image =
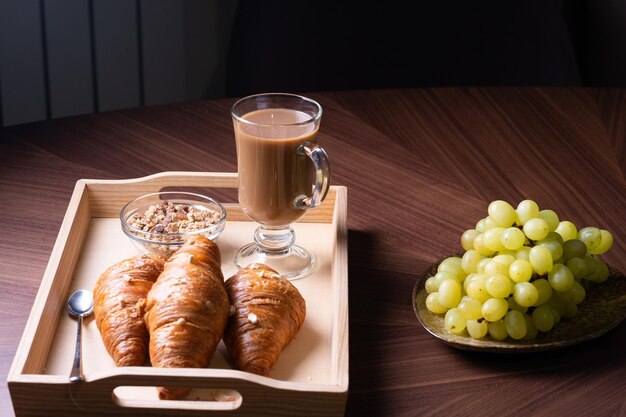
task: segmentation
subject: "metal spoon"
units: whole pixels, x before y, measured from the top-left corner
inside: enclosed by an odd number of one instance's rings
[[[82,330],[83,318],[89,315],[93,312],[93,295],[90,291],[82,289],[75,292],[68,298],[68,311],[70,315],[78,318],[78,323],[76,343],[74,359],[69,381],[72,382],[82,381],[84,378],[82,370],[81,348]]]

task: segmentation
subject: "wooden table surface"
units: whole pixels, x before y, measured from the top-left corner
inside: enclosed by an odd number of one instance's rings
[[[600,338],[562,350],[520,355],[500,355],[463,351],[447,346],[422,329],[413,312],[411,293],[419,274],[435,261],[460,249],[460,234],[485,215],[489,201],[502,198],[514,204],[528,197],[581,226],[594,225],[613,231],[615,245],[603,259],[622,271],[626,271],[626,90],[546,88],[457,88],[310,93],[325,108],[318,142],[329,152],[333,166],[332,183],[348,187],[350,351],[350,386],[346,416],[456,416],[479,415],[516,416],[626,416],[626,325],[622,324]],[[6,378],[76,181],[82,178],[133,178],[168,170],[236,172],[236,154],[229,108],[234,98],[96,114],[7,128],[0,131],[0,203],[2,219],[0,270],[0,371],[3,381],[0,387],[0,415],[13,416]]]

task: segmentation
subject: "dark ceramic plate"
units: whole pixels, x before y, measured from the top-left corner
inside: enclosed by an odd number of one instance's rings
[[[414,311],[419,321],[427,331],[444,342],[456,348],[468,350],[488,351],[500,353],[516,353],[538,351],[562,348],[597,338],[614,328],[622,322],[626,316],[626,277],[609,265],[610,275],[608,280],[599,284],[595,284],[587,289],[585,300],[580,304],[577,315],[571,319],[563,319],[550,331],[546,333],[540,332],[535,340],[525,341],[515,341],[508,338],[502,341],[497,341],[488,337],[481,340],[474,339],[466,335],[455,335],[444,327],[443,315],[438,315],[428,311],[425,305],[427,294],[424,287],[425,280],[436,273],[438,262],[429,267],[418,279],[414,287],[412,296]]]

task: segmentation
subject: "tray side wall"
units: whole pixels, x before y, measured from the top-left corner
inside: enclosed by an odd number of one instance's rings
[[[336,290],[334,293],[335,298],[332,305],[336,306],[336,317],[333,321],[338,327],[332,331],[337,335],[333,339],[333,344],[332,349],[336,364],[333,368],[333,380],[338,386],[343,387],[347,390],[349,382],[349,311],[348,282],[346,278],[348,275],[348,243],[347,220],[346,216],[347,212],[347,187],[335,187],[336,195],[334,211],[334,220],[336,223],[337,234],[336,238],[333,263],[334,267],[333,274],[336,281]]]
[[[42,373],[48,354],[60,317],[61,312],[66,308],[65,303],[72,276],[81,252],[82,246],[87,233],[90,217],[89,202],[84,182],[79,181],[76,185],[43,277],[28,320],[9,373],[7,378],[9,382],[22,373],[31,374]]]
[[[144,194],[158,192],[165,188],[170,189],[196,187],[219,188],[238,188],[238,178],[236,173],[172,172],[160,173],[138,179],[120,180],[86,180],[92,208],[92,217],[118,217],[121,209],[126,203]],[[335,191],[331,189],[323,203],[319,207],[307,211],[299,222],[323,222],[327,223],[332,221],[335,198]],[[250,221],[238,205],[224,204],[227,211],[227,220],[234,221]]]
[[[240,394],[242,400],[239,408],[223,410],[217,408],[221,405],[212,401],[187,401],[177,404],[160,401],[134,401],[132,406],[125,406],[123,401],[117,400],[113,392],[116,387],[129,386],[145,386],[145,377],[134,378],[128,375],[119,375],[114,377],[76,384],[64,383],[38,383],[12,382],[12,388],[14,409],[17,417],[38,417],[45,415],[50,417],[91,416],[105,416],[128,417],[134,416],[223,417],[257,417],[261,415],[269,417],[340,417],[344,415],[347,396],[347,391],[312,391],[275,388],[243,379],[229,378],[193,378],[187,377],[182,381],[195,387],[219,390],[233,390]],[[180,385],[181,380],[160,377],[170,385]]]

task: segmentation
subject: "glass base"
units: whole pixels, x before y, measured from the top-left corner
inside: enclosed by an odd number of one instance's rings
[[[294,280],[302,278],[310,274],[316,266],[316,258],[312,253],[297,245],[293,245],[286,251],[274,253],[264,251],[255,243],[251,243],[242,247],[235,255],[235,262],[238,267],[242,268],[254,263],[262,263],[267,265],[279,272],[283,277],[290,280]]]

